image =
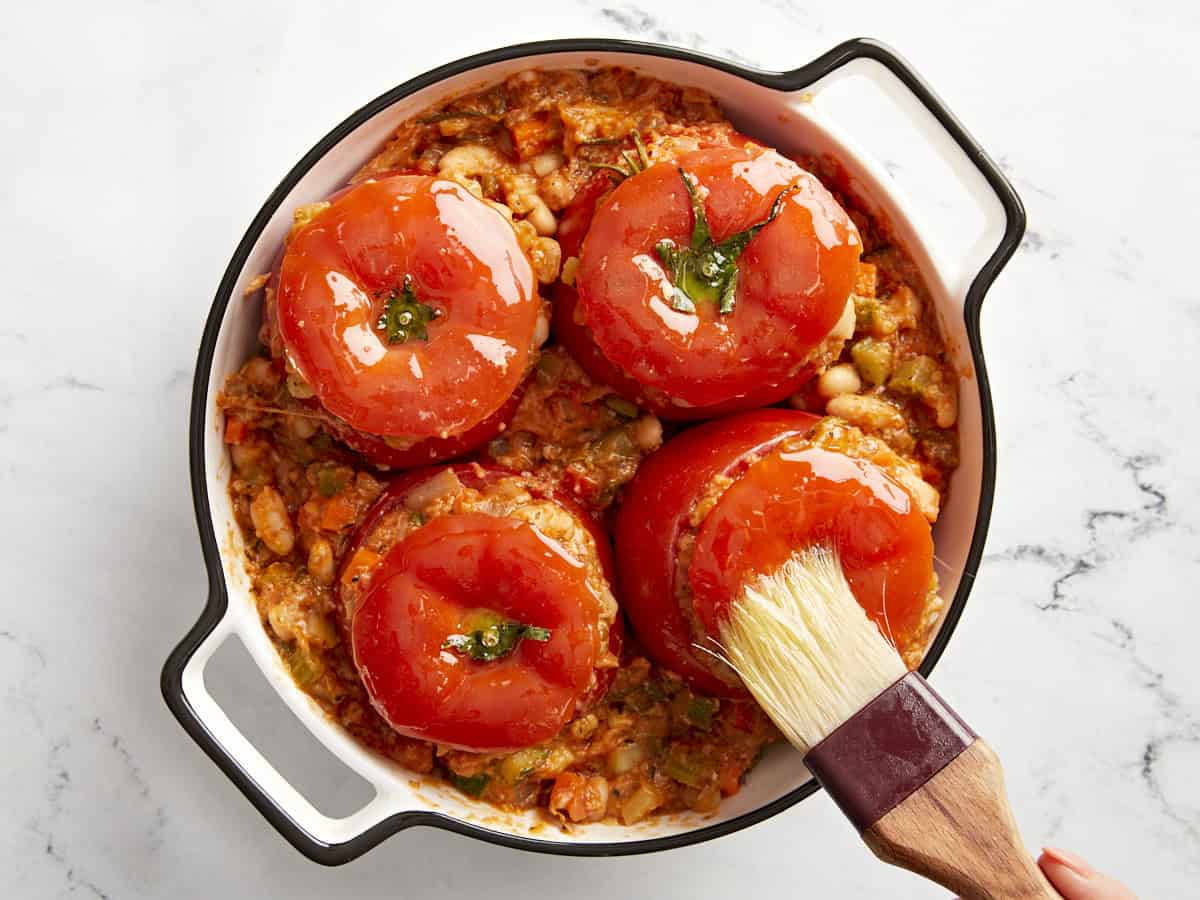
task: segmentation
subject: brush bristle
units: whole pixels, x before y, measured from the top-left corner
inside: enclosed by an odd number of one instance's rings
[[[748,584],[721,626],[722,654],[785,737],[804,754],[908,671],[894,648],[857,603],[835,554],[823,548],[811,548],[794,554],[779,570]]]

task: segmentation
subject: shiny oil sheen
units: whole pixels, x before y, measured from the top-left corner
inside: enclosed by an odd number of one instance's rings
[[[816,178],[775,151],[728,147],[698,150],[652,166],[620,183],[599,205],[584,242],[576,281],[581,315],[604,358],[644,386],[662,392],[681,408],[705,408],[745,398],[753,405],[777,399],[779,386],[792,387],[811,352],[837,323],[854,285],[862,240],[848,215]],[[693,177],[703,198],[713,239],[718,241],[764,219],[781,191],[791,189],[779,215],[749,242],[739,259],[734,311],[721,315],[713,303],[701,302],[695,312],[681,312],[670,307],[668,276],[654,248],[662,240],[688,245],[694,219],[679,169]]]
[[[341,195],[290,239],[281,264],[278,291],[278,325],[289,357],[324,407],[354,428],[375,435],[445,439],[481,424],[505,404],[528,370],[539,308],[533,273],[509,223],[455,182],[402,174],[360,184]],[[389,295],[400,290],[406,278],[411,278],[418,300],[436,310],[437,318],[428,325],[428,339],[389,343],[377,324]]]

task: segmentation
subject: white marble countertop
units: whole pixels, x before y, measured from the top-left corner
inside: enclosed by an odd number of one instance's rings
[[[637,5],[611,0],[520,4],[516,13],[476,1],[414,15],[395,3],[206,3],[195,12],[121,0],[104,4],[36,4],[9,11],[1,43],[4,291],[0,309],[0,555],[5,580],[0,627],[0,848],[7,897],[32,897],[528,897],[942,897],[941,891],[875,863],[824,798],[814,798],[747,832],[665,855],[618,860],[555,859],[511,852],[431,829],[409,830],[348,867],[325,871],[295,854],[180,730],[158,696],[158,667],[201,608],[206,588],[187,482],[186,421],[194,354],[213,290],[244,227],[285,170],[346,112],[405,78],[469,52],[540,37],[606,35],[675,42],[776,69],[801,64],[846,37],[867,33],[894,45],[918,67],[1010,174],[1030,210],[1026,244],[992,291],[982,317],[1000,433],[1000,475],[986,559],[964,618],[935,677],[1005,759],[1013,803],[1027,839],[1075,848],[1152,898],[1191,895],[1200,879],[1200,673],[1193,642],[1200,627],[1200,499],[1193,461],[1200,307],[1194,259],[1200,197],[1200,127],[1192,110],[1200,90],[1195,7],[1184,3],[1093,5],[1085,17],[1050,4],[829,4],[785,0]],[[302,769],[324,765],[270,698],[260,699],[255,673],[231,660],[225,687],[251,705],[267,739],[293,750]]]

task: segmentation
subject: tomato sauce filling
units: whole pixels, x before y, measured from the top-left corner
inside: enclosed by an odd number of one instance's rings
[[[719,635],[719,620],[746,584],[761,575],[777,571],[800,548],[817,545],[835,550],[854,594],[869,615],[898,648],[907,649],[918,634],[931,587],[933,548],[929,525],[910,495],[877,465],[847,455],[813,447],[798,449],[781,448],[755,463],[723,493],[699,529],[688,575],[695,610],[707,633]]]
[[[263,625],[298,684],[358,741],[413,771],[441,776],[472,797],[506,808],[537,808],[562,825],[606,820],[629,824],[670,811],[710,812],[735,792],[777,733],[761,710],[707,661],[688,657],[693,640],[720,605],[711,599],[747,574],[714,551],[746,505],[781,490],[766,470],[820,450],[876,465],[912,502],[904,523],[934,519],[957,462],[956,382],[921,275],[885,226],[862,211],[833,160],[767,158],[779,175],[750,202],[719,189],[699,160],[761,159],[767,148],[733,129],[710,96],[622,70],[525,72],[402,122],[380,153],[331,199],[298,209],[288,245],[303,265],[266,273],[249,286],[263,300],[262,350],[226,382],[219,398],[232,464],[230,492]],[[807,200],[794,199],[742,249],[732,311],[722,320],[718,301],[700,299],[695,317],[717,345],[772,350],[756,369],[726,373],[663,331],[645,355],[628,357],[584,281],[593,218],[657,167],[672,210],[666,237],[682,248],[691,239],[688,193],[673,163],[686,159],[706,196],[705,212],[715,241],[768,217],[780,189],[806,185]],[[330,242],[326,226],[373,195],[421,187],[451,195],[495,236],[475,257],[505,246],[518,303],[498,303],[496,282],[469,278],[477,263],[459,266],[478,315],[514,350],[507,370],[482,362],[479,380],[434,363],[433,341],[461,323],[421,258],[396,254],[387,272],[356,264],[356,251]],[[679,425],[770,402],[792,407],[745,415],[799,416],[787,441],[763,425],[731,459],[705,470],[701,452],[684,467],[687,498],[664,540],[670,564],[644,582],[663,586],[652,625],[638,619],[643,599],[613,571],[607,544],[613,532],[623,561],[620,520],[634,504],[629,484],[641,472],[658,471],[664,486],[675,483],[655,452],[711,425]],[[491,616],[549,629],[549,640],[524,639],[503,660],[462,662],[461,670],[499,681],[505,666],[519,671],[545,700],[516,734],[500,687],[462,692],[491,700],[461,707],[445,733],[428,732],[435,718],[400,720],[453,700],[453,683],[424,685],[416,703],[394,708],[367,690],[360,662],[375,655],[405,692],[432,679],[415,661]],[[720,326],[766,315],[773,290],[755,281],[783,277],[764,260],[773,240],[828,203],[845,253],[810,299],[816,312],[781,338],[752,327],[721,337]],[[398,361],[415,359],[444,402],[421,404],[400,382],[372,385],[367,367],[318,385],[317,369],[338,373],[337,344],[359,325]],[[364,296],[357,320],[326,321],[326,345],[306,354],[280,314],[328,287],[330,271],[347,272]],[[904,572],[888,572],[886,613],[907,637],[905,661],[918,662],[942,608],[932,585],[912,586],[901,611],[892,589]],[[582,566],[538,582],[516,579],[546,538]],[[387,301],[395,312],[428,307],[425,336],[387,343]],[[680,359],[696,364],[698,394],[671,380]],[[413,663],[407,671],[386,648],[400,634],[422,651],[398,654]],[[458,571],[444,558],[457,540],[474,562]],[[575,619],[537,599],[574,597]],[[519,591],[496,591],[506,564]],[[414,469],[452,459],[471,460],[440,469]],[[463,717],[489,724],[455,731]],[[780,504],[804,503],[783,489]],[[626,633],[617,600],[633,620]]]
[[[324,408],[356,429],[377,435],[445,439],[479,425],[505,404],[526,373],[540,307],[535,293],[532,269],[511,228],[486,205],[457,183],[423,176],[397,175],[361,183],[336,199],[290,238],[279,270],[277,310],[280,334],[288,357]]]

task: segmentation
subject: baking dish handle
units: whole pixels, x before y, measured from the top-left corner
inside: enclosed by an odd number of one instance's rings
[[[822,88],[854,76],[866,77],[890,98],[949,166],[983,215],[986,225],[974,247],[947,267],[947,285],[955,296],[963,297],[966,316],[976,318],[986,291],[1019,246],[1025,231],[1026,213],[1014,188],[1002,171],[935,92],[899,54],[877,41],[860,38],[841,44],[803,68],[784,76],[806,84],[818,97]]]
[[[332,818],[318,811],[246,738],[205,687],[204,670],[215,652],[230,636],[239,638],[228,611],[189,648],[190,636],[176,649],[163,672],[163,693],[174,714],[192,737],[282,835],[304,855],[321,864],[336,865],[351,860],[386,836],[384,822],[394,810],[385,793],[375,784],[375,797],[358,811],[342,818]],[[205,626],[203,619],[192,633],[202,632]]]

